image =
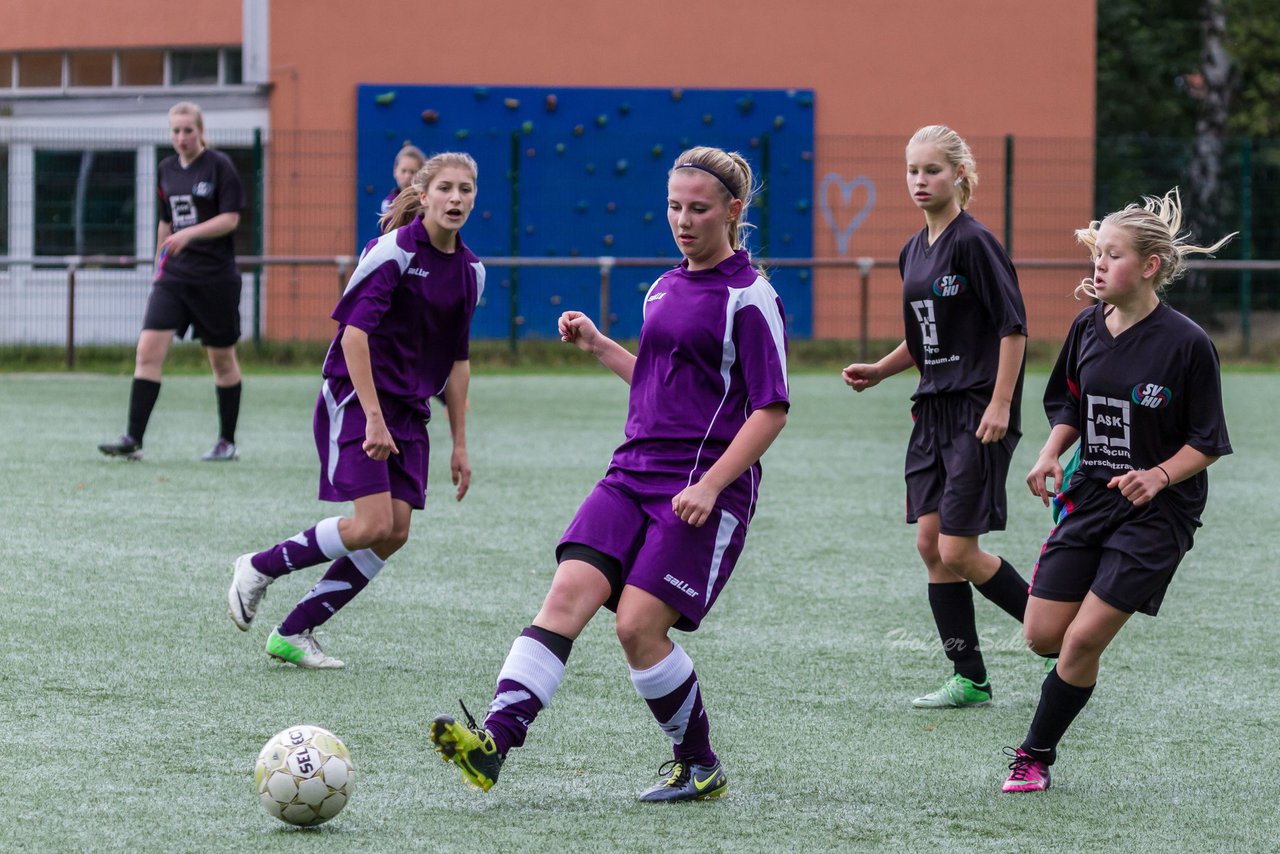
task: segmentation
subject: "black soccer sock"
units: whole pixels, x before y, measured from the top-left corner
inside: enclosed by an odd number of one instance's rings
[[[1041,697],[1022,749],[1039,760],[1051,765],[1056,760],[1056,748],[1062,737],[1089,700],[1096,686],[1080,687],[1069,684],[1060,678],[1055,667],[1046,677],[1042,685]]]
[[[980,651],[970,584],[966,582],[928,583],[928,596],[930,605],[947,658],[953,663],[956,673],[978,684],[983,684],[987,678],[984,661]]]
[[[1026,606],[1029,596],[1029,585],[1009,562],[1000,557],[1000,566],[994,575],[983,583],[973,585],[981,594],[1020,622],[1024,620]]]
[[[235,432],[238,420],[241,396],[242,383],[238,382],[234,385],[225,387],[215,385],[220,423],[220,437],[233,444],[235,440]]]
[[[141,446],[142,440],[151,414],[157,401],[161,386],[160,382],[137,378],[135,377],[132,382],[129,407],[127,434]]]

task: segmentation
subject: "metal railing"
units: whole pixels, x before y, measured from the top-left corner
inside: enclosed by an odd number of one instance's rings
[[[66,273],[66,291],[65,364],[74,369],[76,358],[76,314],[77,274],[84,269],[145,269],[154,266],[152,257],[107,255],[63,256],[14,257],[0,256],[0,268],[64,269]],[[595,256],[591,257],[487,257],[480,259],[487,267],[524,268],[596,268],[599,273],[599,328],[607,335],[610,330],[612,274],[617,268],[666,267],[677,263],[673,257],[638,257]],[[858,272],[858,335],[860,359],[869,357],[870,280],[874,269],[897,269],[897,259],[853,257],[849,258],[770,258],[757,260],[764,268],[844,269]],[[252,256],[238,256],[236,260],[241,269],[255,272],[255,297],[260,297],[258,273],[270,267],[332,267],[336,278],[336,296],[341,293],[358,260],[354,255],[308,256]],[[1280,272],[1280,260],[1194,260],[1187,263],[1191,270],[1241,272],[1241,330],[1244,354],[1248,356],[1250,339],[1249,276],[1255,272]],[[1072,270],[1085,274],[1092,268],[1087,260],[1017,259],[1014,265],[1020,270]],[[259,325],[260,299],[254,299],[255,342]],[[515,330],[513,326],[511,341],[515,347]]]

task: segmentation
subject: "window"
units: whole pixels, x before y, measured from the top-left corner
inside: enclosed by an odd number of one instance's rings
[[[59,53],[30,53],[18,55],[18,84],[22,87],[62,88],[62,81],[63,54]]]
[[[69,54],[70,65],[69,86],[111,87],[113,79],[113,54],[108,51],[82,51]]]
[[[13,84],[13,70],[12,68],[13,60],[12,54],[0,53],[0,88],[10,88]]]
[[[160,50],[132,50],[120,52],[120,86],[159,86],[164,84],[164,69],[165,61],[164,52]]]
[[[35,155],[35,255],[100,254],[131,255],[135,254],[135,179],[136,151],[38,151]]]
[[[176,50],[171,52],[171,85],[216,85],[218,81],[218,52],[215,48],[208,50]]]
[[[224,51],[224,69],[223,82],[227,85],[240,85],[243,81],[242,71],[243,57],[241,48],[232,48]]]
[[[8,255],[9,250],[8,239],[8,212],[9,157],[8,148],[0,145],[0,255]],[[6,272],[0,269],[0,273]]]

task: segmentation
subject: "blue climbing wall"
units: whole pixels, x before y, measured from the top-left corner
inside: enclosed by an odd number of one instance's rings
[[[766,187],[748,217],[757,227],[748,245],[757,258],[812,256],[813,94],[811,90],[729,90],[507,87],[499,86],[452,87],[367,84],[358,87],[357,203],[359,248],[378,234],[377,221],[381,201],[392,187],[394,154],[408,141],[428,153],[458,149],[472,154],[479,166],[477,206],[462,235],[480,257],[678,257],[666,220],[666,173],[678,153],[697,144],[741,151]],[[510,268],[490,266],[486,294],[473,326],[474,337],[507,338],[514,322],[519,337],[554,337],[556,319],[564,308],[578,308],[599,319],[600,278],[598,268]],[[639,331],[643,293],[665,267],[613,269],[610,304],[611,334],[633,338]],[[813,330],[810,271],[781,267],[769,273],[787,308],[790,335],[808,337]]]

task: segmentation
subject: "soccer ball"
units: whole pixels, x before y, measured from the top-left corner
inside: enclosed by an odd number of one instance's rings
[[[332,818],[344,809],[354,787],[355,770],[347,747],[331,732],[315,725],[297,725],[284,730],[268,741],[257,758],[254,775],[255,789],[263,808],[272,816],[292,825],[315,826]]]

